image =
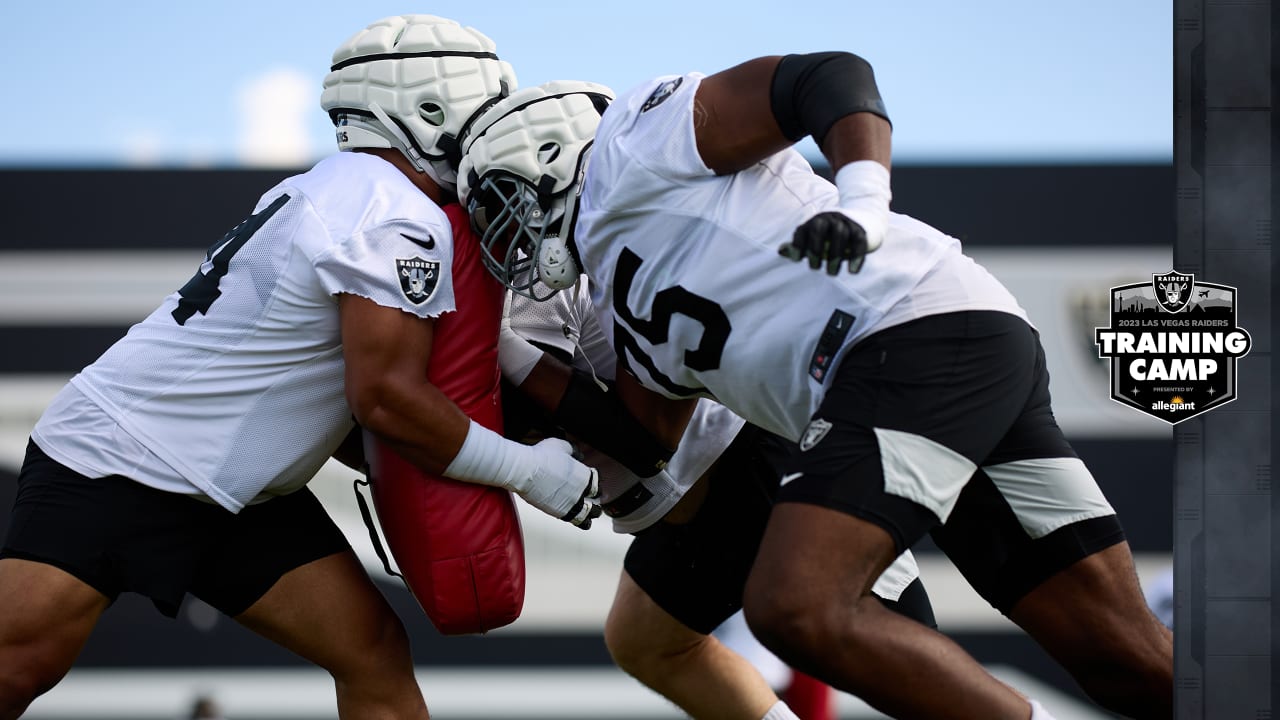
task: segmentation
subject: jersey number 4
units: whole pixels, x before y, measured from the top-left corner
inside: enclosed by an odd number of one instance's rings
[[[182,326],[198,311],[203,315],[207,313],[212,304],[222,294],[219,288],[220,280],[227,274],[231,259],[239,250],[290,198],[287,194],[279,197],[266,208],[243,221],[210,247],[207,252],[206,261],[210,266],[207,272],[203,270],[203,265],[184,286],[177,291],[180,296],[179,304],[171,313],[177,323]]]
[[[697,372],[720,368],[721,359],[731,328],[729,318],[718,304],[679,286],[669,287],[656,293],[651,304],[649,321],[637,318],[626,303],[636,274],[643,260],[628,248],[623,247],[616,264],[613,302],[615,314],[651,345],[667,343],[672,319],[675,315],[683,315],[700,323],[704,329],[697,347],[684,353],[683,360],[685,366]],[[706,392],[705,388],[680,385],[658,370],[651,357],[644,351],[636,338],[620,322],[614,321],[614,340],[620,364],[629,369],[628,353],[647,370],[650,377],[674,396],[690,397]]]

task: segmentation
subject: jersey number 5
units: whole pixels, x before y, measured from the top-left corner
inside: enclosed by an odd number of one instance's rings
[[[279,197],[266,208],[243,221],[208,249],[205,261],[212,265],[206,273],[200,268],[187,283],[178,290],[180,297],[179,304],[171,313],[177,323],[182,326],[198,311],[203,315],[207,313],[211,305],[221,294],[219,287],[221,278],[227,274],[232,256],[291,198],[286,194]]]
[[[651,320],[638,319],[626,303],[636,274],[643,260],[628,248],[623,247],[616,264],[613,302],[615,314],[651,345],[667,343],[672,317],[683,314],[703,325],[703,332],[697,347],[684,353],[683,360],[685,366],[696,371],[714,370],[720,367],[721,359],[731,328],[729,318],[717,303],[689,291],[681,286],[668,287],[654,295],[650,310]],[[680,385],[659,371],[651,358],[623,325],[614,320],[614,340],[620,364],[629,369],[628,352],[648,371],[650,377],[674,396],[690,397],[706,392],[705,388]]]

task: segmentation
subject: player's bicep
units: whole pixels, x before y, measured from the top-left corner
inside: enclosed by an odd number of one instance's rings
[[[693,114],[694,132],[699,154],[704,164],[719,175],[737,172],[791,145],[793,141],[784,136],[771,108],[771,88],[774,73],[781,58],[777,55],[754,59],[702,79],[694,99]]]
[[[434,335],[434,320],[382,305],[359,295],[342,293],[337,296],[339,302],[347,397],[357,418],[361,419],[365,410],[379,403],[383,394],[396,387],[424,383]]]

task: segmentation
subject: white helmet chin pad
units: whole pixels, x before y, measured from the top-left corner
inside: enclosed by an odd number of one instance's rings
[[[581,81],[556,81],[518,91],[495,104],[474,121],[462,138],[463,156],[458,175],[458,194],[480,239],[486,266],[511,291],[542,301],[575,284],[580,273],[572,243],[582,183],[598,121],[614,95],[608,87]]]
[[[336,136],[340,150],[374,147],[391,147],[401,151],[418,170],[426,173],[448,190],[455,189],[460,153],[458,138],[475,116],[516,87],[515,75],[509,64],[498,59],[493,42],[482,33],[451,20],[429,15],[400,15],[378,20],[352,36],[334,52],[332,68],[325,79],[320,104],[337,126]],[[360,130],[344,132],[342,125]]]

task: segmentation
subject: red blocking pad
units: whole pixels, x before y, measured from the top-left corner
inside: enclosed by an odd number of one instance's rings
[[[426,473],[409,463],[367,431],[364,440],[374,503],[384,539],[411,592],[438,631],[446,635],[481,633],[513,623],[522,611],[525,593],[525,562],[523,536],[513,497],[508,490],[458,481]],[[476,422],[501,434],[502,420],[497,344],[505,289],[484,269],[465,213],[457,203],[444,207],[454,229],[453,284],[457,310],[436,319],[433,348],[427,368],[428,379]]]

